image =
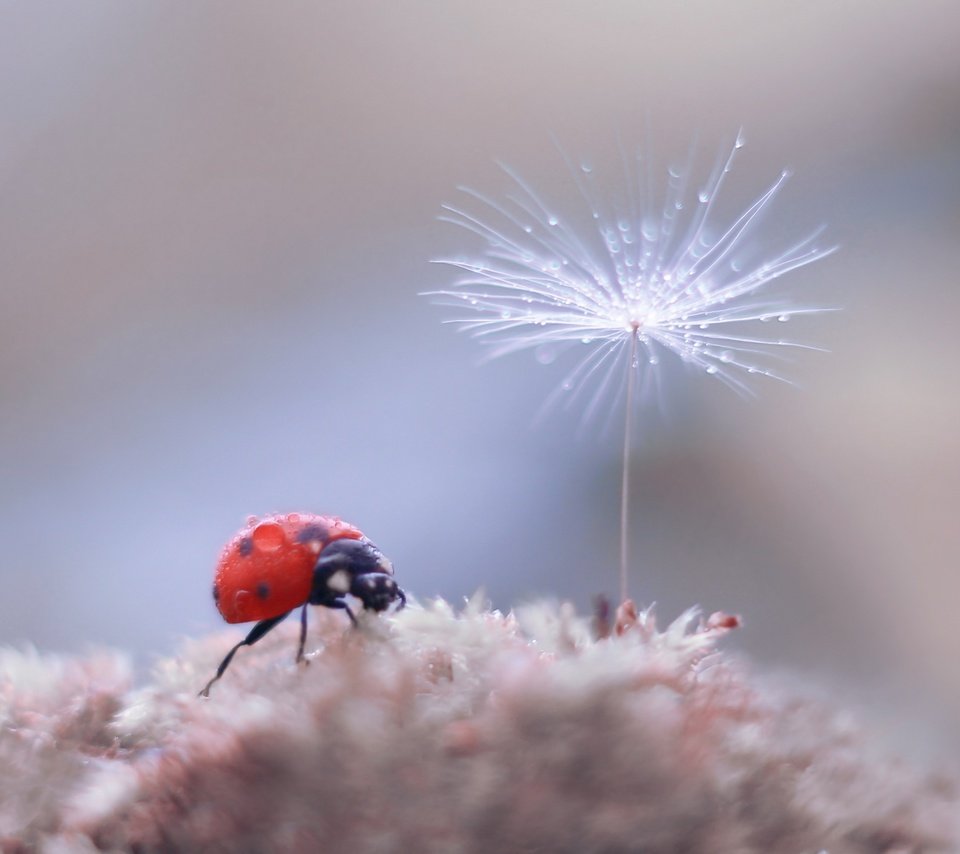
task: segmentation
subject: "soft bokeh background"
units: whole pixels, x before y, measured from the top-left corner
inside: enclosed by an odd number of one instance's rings
[[[415,294],[450,283],[451,274],[427,259],[475,245],[434,217],[460,183],[496,193],[505,187],[499,157],[563,198],[567,179],[548,136],[602,158],[616,138],[653,141],[657,153],[684,153],[696,133],[707,165],[742,123],[749,142],[728,185],[731,205],[750,201],[787,165],[795,172],[763,230],[793,236],[825,221],[842,252],[783,281],[798,298],[845,308],[790,330],[834,352],[805,355],[789,370],[802,389],[763,383],[757,401],[744,401],[703,376],[684,381],[664,418],[648,419],[637,467],[634,594],[669,618],[692,603],[742,613],[747,626],[734,641],[764,668],[801,674],[865,709],[906,749],[941,754],[960,748],[960,676],[956,605],[960,598],[960,399],[957,392],[960,236],[960,17],[953,3],[541,2],[370,2],[42,3],[0,4],[0,479],[3,485],[0,641],[66,651],[99,642],[129,648],[145,663],[173,649],[179,637],[221,627],[208,593],[215,554],[248,513],[294,508],[333,512],[357,523],[392,557],[408,590],[457,600],[482,585],[499,608],[547,593],[588,608],[593,593],[616,589],[619,436],[577,438],[577,414],[560,412],[532,430],[533,416],[560,374],[523,355],[476,368],[477,345],[438,322],[446,313]]]

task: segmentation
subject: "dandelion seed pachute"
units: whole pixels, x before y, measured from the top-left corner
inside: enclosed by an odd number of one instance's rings
[[[822,228],[776,252],[757,257],[747,245],[751,232],[789,178],[786,171],[738,215],[719,225],[714,205],[744,139],[739,135],[727,157],[720,160],[704,187],[692,195],[688,188],[690,170],[668,169],[659,215],[652,201],[651,182],[641,178],[651,168],[639,151],[632,166],[623,156],[625,201],[613,206],[600,195],[592,165],[566,163],[589,215],[585,229],[574,225],[576,215],[560,215],[516,171],[503,166],[513,185],[503,202],[464,187],[465,204],[445,206],[442,219],[478,236],[484,250],[475,256],[436,259],[460,271],[452,288],[429,294],[463,312],[449,320],[487,345],[490,359],[530,348],[540,354],[587,345],[576,364],[546,401],[545,409],[562,399],[569,405],[585,393],[589,397],[583,411],[585,423],[612,397],[625,397],[620,514],[620,596],[626,602],[629,555],[629,478],[634,402],[659,392],[662,355],[719,379],[740,393],[750,393],[749,374],[789,381],[775,366],[793,349],[820,349],[764,331],[763,325],[824,309],[796,306],[767,287],[773,280],[834,251],[817,245]]]
[[[593,166],[568,164],[593,226],[575,228],[575,216],[560,215],[514,170],[503,166],[514,188],[502,201],[463,187],[464,204],[446,206],[442,219],[475,234],[484,246],[477,256],[437,258],[461,273],[451,289],[431,293],[438,301],[461,310],[450,322],[473,334],[494,358],[523,350],[551,351],[588,345],[550,400],[576,397],[591,388],[584,415],[589,418],[620,384],[617,366],[629,357],[634,336],[638,345],[630,366],[652,381],[663,356],[670,354],[742,392],[749,393],[748,375],[756,374],[789,381],[776,366],[789,349],[820,349],[761,329],[759,325],[817,311],[762,292],[775,279],[834,251],[817,245],[822,228],[770,256],[754,260],[745,245],[759,219],[783,187],[789,173],[782,172],[770,187],[732,221],[718,226],[714,205],[743,141],[741,136],[699,193],[688,190],[687,170],[668,169],[660,214],[653,216],[649,189],[626,170],[626,201],[618,209],[602,200]],[[687,207],[694,209],[683,229]]]

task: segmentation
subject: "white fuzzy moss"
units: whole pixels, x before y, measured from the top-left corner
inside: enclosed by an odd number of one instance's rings
[[[590,622],[564,607],[537,604],[505,617],[474,601],[459,615],[444,602],[410,607],[393,617],[365,617],[354,631],[340,614],[314,609],[307,666],[293,664],[298,627],[292,621],[239,655],[205,702],[195,696],[235,638],[234,630],[186,644],[180,657],[159,663],[151,685],[132,691],[126,666],[115,655],[72,661],[7,651],[1,658],[0,772],[5,786],[0,822],[4,850],[48,850],[418,852],[805,852],[956,851],[958,839],[956,795],[948,781],[876,759],[848,718],[800,697],[771,691],[713,650],[714,641],[734,624],[719,617],[703,622],[692,611],[661,632],[652,615],[622,611],[613,636],[597,640]]]

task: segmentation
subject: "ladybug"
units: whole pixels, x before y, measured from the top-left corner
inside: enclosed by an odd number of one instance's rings
[[[303,659],[307,625],[307,604],[345,610],[352,623],[356,626],[356,617],[344,598],[348,593],[360,600],[365,609],[382,612],[398,599],[402,608],[406,603],[406,596],[394,581],[392,564],[359,529],[335,517],[301,513],[289,513],[251,519],[223,548],[216,568],[213,595],[217,608],[228,623],[258,621],[245,638],[230,650],[199,696],[207,697],[211,687],[225,672],[237,650],[243,645],[252,645],[277,625],[295,609],[302,606],[300,639],[296,661]]]

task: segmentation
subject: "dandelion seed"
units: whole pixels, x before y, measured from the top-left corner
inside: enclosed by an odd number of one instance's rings
[[[823,310],[796,306],[763,290],[774,279],[832,253],[833,249],[816,246],[821,229],[771,255],[755,260],[747,244],[757,223],[789,177],[786,171],[736,218],[719,228],[714,221],[716,200],[744,139],[739,134],[728,156],[720,161],[703,187],[688,189],[689,170],[668,169],[659,214],[655,214],[648,162],[639,152],[632,163],[624,156],[625,201],[619,205],[603,201],[597,189],[597,171],[591,164],[567,165],[591,218],[588,229],[577,230],[574,220],[552,206],[511,168],[503,167],[515,187],[503,202],[462,187],[467,204],[446,206],[442,218],[480,237],[486,250],[474,257],[436,259],[461,271],[452,289],[429,293],[438,302],[467,311],[448,321],[470,332],[487,347],[490,358],[530,349],[544,362],[553,361],[563,349],[580,347],[579,359],[548,400],[548,404],[588,397],[583,414],[588,420],[614,397],[626,396],[621,507],[621,595],[626,599],[628,474],[634,403],[657,387],[662,358],[671,355],[694,370],[720,380],[740,393],[752,393],[749,374],[787,381],[775,365],[789,348],[820,349],[757,330],[753,327]]]

